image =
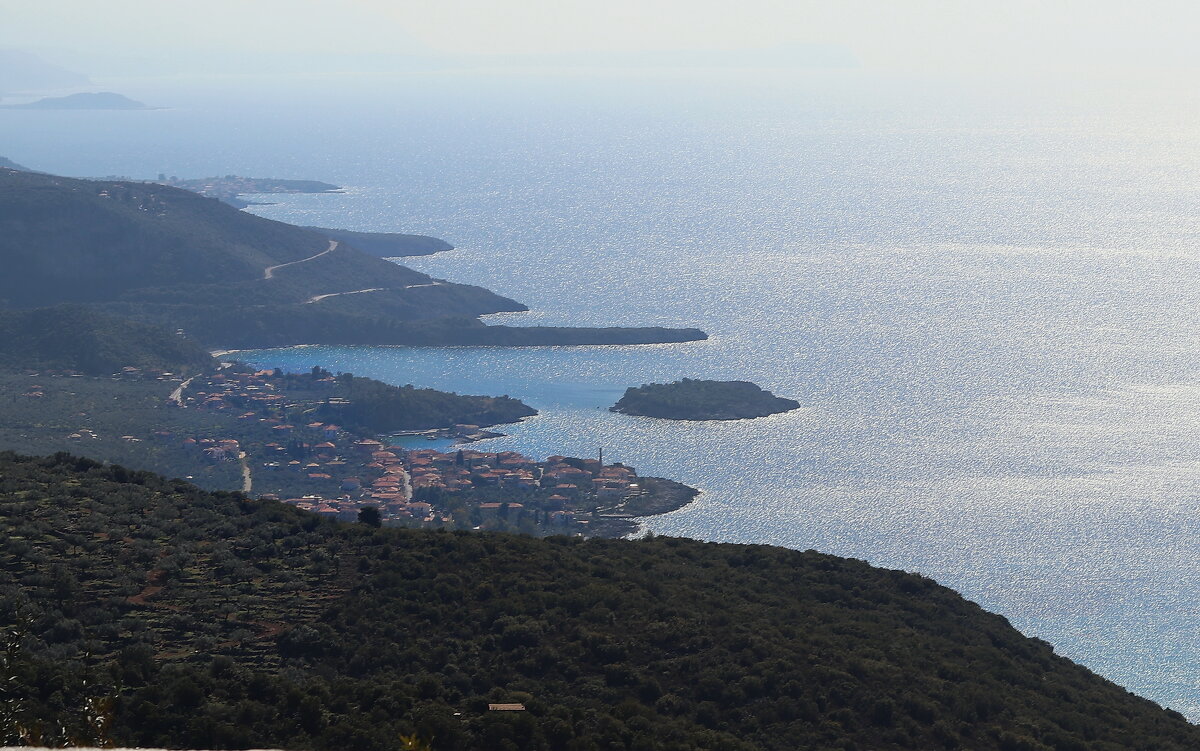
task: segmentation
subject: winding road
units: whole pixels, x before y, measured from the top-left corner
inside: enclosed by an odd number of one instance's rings
[[[407,471],[403,469],[401,471],[401,475],[403,479],[403,494],[405,499],[411,501],[413,494],[413,488],[411,482],[411,477]]]
[[[306,300],[304,304],[312,304],[333,297],[383,291],[390,289],[408,289],[439,286],[445,282],[436,281],[428,283],[409,285],[398,288],[370,288],[357,290],[316,295]],[[269,280],[273,278],[276,271],[286,267],[311,261],[334,251],[339,246],[339,242],[331,239],[327,249],[310,257],[268,267],[263,271],[263,280]],[[176,395],[172,395],[173,401]]]
[[[371,288],[342,292],[322,294],[314,296],[307,300],[304,304],[313,304],[329,298],[345,295],[351,295],[382,291],[386,291],[390,289],[408,289],[441,286],[444,282],[433,282],[424,284],[408,285],[397,288]]]
[[[370,288],[365,289],[343,292],[322,294],[314,296],[307,300],[304,304],[312,304],[328,298],[345,295],[349,295],[360,294],[378,291],[382,291],[388,288]]]
[[[252,490],[252,478],[250,468],[247,461],[247,453],[243,451],[239,453],[239,461],[241,466],[243,481],[242,492],[246,494],[250,494]]]
[[[269,267],[265,269],[263,279],[267,280],[272,279],[276,270],[297,264],[308,262],[334,251],[339,245],[338,241],[330,240],[329,247],[325,250],[310,257]]]
[[[196,376],[192,376],[181,383],[168,397],[168,401],[174,402],[178,406],[183,407],[183,402],[182,395],[184,390],[189,386]]]

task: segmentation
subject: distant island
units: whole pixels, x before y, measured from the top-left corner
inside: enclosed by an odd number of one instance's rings
[[[4,108],[11,109],[64,110],[143,110],[158,109],[113,92],[101,92],[99,93],[80,93],[59,97],[47,97],[34,102],[11,105],[0,105]]]
[[[755,418],[790,411],[801,407],[798,401],[777,397],[751,382],[684,379],[668,384],[644,384],[639,387],[630,387],[610,411],[626,414],[678,420],[731,420]]]

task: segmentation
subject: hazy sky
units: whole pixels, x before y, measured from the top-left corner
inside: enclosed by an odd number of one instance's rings
[[[1186,69],[1200,68],[1200,55],[1191,33],[1200,26],[1200,2],[1177,0],[827,0],[419,0],[0,0],[0,48],[24,49],[95,74],[145,63],[165,73],[232,70],[260,61],[303,60],[305,70],[319,69],[323,59],[335,70],[365,56],[423,53],[467,55],[757,49],[800,43],[845,45],[865,68],[904,71],[1108,70],[1117,68]]]

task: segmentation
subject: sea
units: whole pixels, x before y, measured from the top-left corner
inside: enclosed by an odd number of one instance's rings
[[[585,71],[504,73],[437,71],[388,76],[332,76],[280,83],[269,70],[237,79],[111,81],[112,89],[164,108],[145,112],[48,112],[0,110],[0,154],[33,168],[74,176],[240,175],[319,179],[345,186],[341,194],[262,196],[254,214],[299,224],[435,235],[457,249],[401,262],[440,278],[484,286],[529,305],[530,312],[488,317],[509,325],[697,326],[711,334],[708,341],[670,345],[512,348],[304,347],[243,353],[255,365],[301,370],[317,364],[394,383],[520,398],[540,411],[480,448],[603,457],[696,486],[703,495],[681,511],[644,520],[647,532],[812,549],[930,576],[1086,666],[1143,696],[1200,720],[1200,158],[1200,102],[1194,88],[1111,81],[909,78],[858,71]],[[682,377],[749,380],[804,405],[794,412],[748,421],[684,423],[608,413],[626,387]]]

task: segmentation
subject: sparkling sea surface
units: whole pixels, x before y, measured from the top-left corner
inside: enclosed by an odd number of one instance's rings
[[[1135,692],[1200,719],[1200,253],[1200,107],[1192,93],[900,81],[829,72],[790,78],[531,78],[518,82],[450,75],[316,81],[301,100],[288,93],[196,82],[185,90],[127,81],[121,92],[171,109],[148,112],[63,113],[0,111],[0,154],[37,169],[75,175],[239,174],[328,180],[348,187],[344,195],[280,196],[252,211],[279,220],[352,229],[425,233],[444,238],[457,250],[403,262],[435,276],[482,285],[528,304],[532,312],[491,317],[515,325],[672,325],[704,328],[709,342],[634,347],[458,348],[306,347],[243,354],[255,364],[305,370],[315,364],[397,383],[521,398],[542,412],[482,446],[532,454],[597,454],[702,488],[695,504],[645,523],[656,533],[810,548],[927,574]],[[802,410],[752,421],[679,423],[607,413],[626,386],[685,377],[750,380],[802,403]]]

